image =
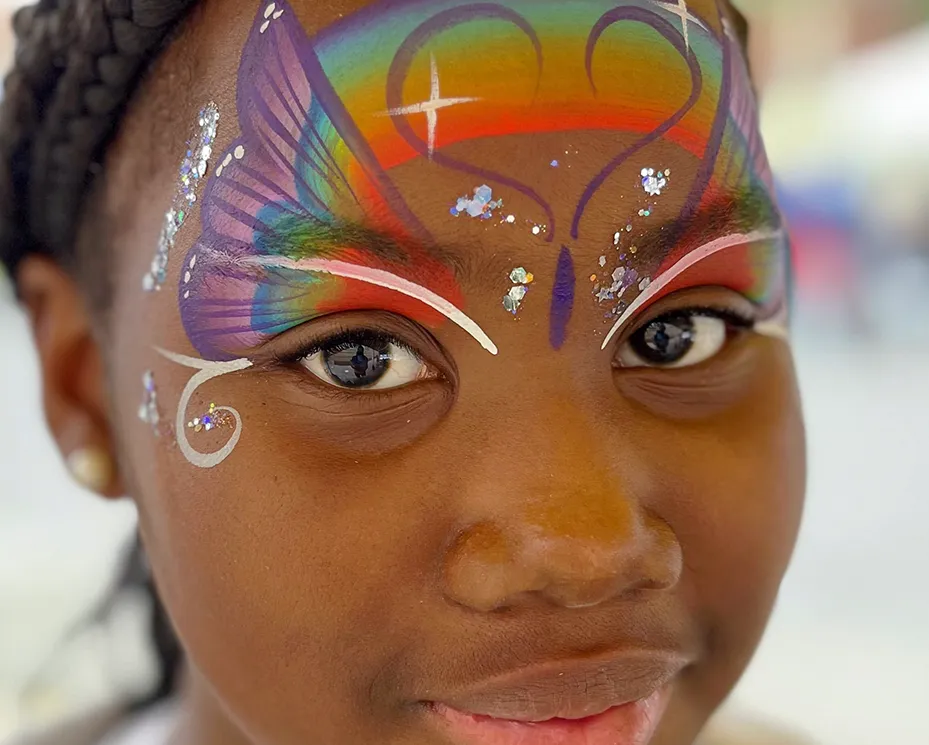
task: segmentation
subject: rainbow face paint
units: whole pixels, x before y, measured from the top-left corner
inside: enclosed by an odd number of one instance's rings
[[[499,223],[500,218],[471,221],[472,203],[483,186],[495,200],[516,195],[536,213],[519,219],[538,228],[526,237],[557,262],[550,316],[550,338],[555,349],[565,343],[575,294],[574,258],[585,244],[608,243],[590,212],[605,209],[601,201],[637,158],[658,142],[672,145],[699,163],[693,178],[659,171],[659,160],[637,168],[631,185],[643,200],[627,219],[643,219],[652,214],[649,201],[664,199],[668,189],[682,190],[683,204],[657,249],[638,253],[635,273],[652,280],[652,288],[633,285],[626,300],[631,303],[651,288],[652,296],[663,274],[706,242],[699,233],[701,212],[740,193],[767,204],[767,223],[777,222],[770,171],[757,130],[756,105],[741,52],[728,31],[723,7],[712,0],[690,4],[645,0],[580,0],[572,3],[508,0],[496,3],[468,4],[451,0],[378,2],[308,37],[287,3],[262,3],[244,49],[237,83],[238,137],[219,160],[202,199],[202,234],[185,259],[178,293],[185,331],[206,360],[228,361],[244,355],[270,337],[325,313],[369,308],[391,310],[433,327],[450,319],[491,352],[492,340],[469,315],[452,265],[442,260],[440,236],[392,174],[415,160],[424,174],[455,175],[462,191],[448,196],[452,211],[468,222]],[[585,132],[619,133],[615,152],[603,152],[603,161],[573,194],[566,210],[543,187],[523,180],[518,144],[525,137],[550,133],[577,133],[572,141],[583,144]],[[774,308],[782,299],[786,241],[767,241],[731,271],[717,265],[716,280],[748,292],[752,288]],[[468,158],[468,145],[487,138],[514,138],[513,158],[490,164]],[[580,149],[575,147],[544,167],[566,172]]]

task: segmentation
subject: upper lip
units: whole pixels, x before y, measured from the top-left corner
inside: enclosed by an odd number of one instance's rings
[[[689,663],[682,654],[668,651],[637,650],[599,657],[547,663],[501,675],[445,698],[437,702],[462,712],[515,721],[538,722],[555,718],[578,719],[594,716],[614,707],[644,699],[668,684]]]

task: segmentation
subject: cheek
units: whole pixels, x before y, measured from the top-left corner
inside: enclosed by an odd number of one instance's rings
[[[696,612],[706,620],[722,653],[747,655],[755,647],[768,617],[795,544],[802,508],[806,474],[804,434],[791,356],[786,344],[770,340],[758,340],[756,371],[742,383],[745,389],[739,403],[710,419],[682,425],[674,449],[679,455],[665,486],[668,493],[676,496],[663,512],[681,541],[686,569],[683,588]]]
[[[299,408],[279,391],[288,387],[247,374],[205,386],[203,397],[216,396],[240,410],[244,426],[236,453],[216,469],[198,469],[185,462],[178,451],[160,445],[156,463],[148,463],[138,489],[141,529],[163,597],[189,655],[254,737],[262,741],[345,741],[345,726],[371,719],[369,693],[373,671],[383,670],[400,641],[390,635],[403,624],[389,622],[387,617],[414,619],[409,607],[397,610],[408,598],[404,588],[415,573],[414,558],[422,552],[422,533],[411,534],[409,512],[401,520],[402,498],[413,499],[410,484],[423,482],[406,471],[403,454],[381,459],[361,445],[373,441],[371,434],[346,429],[355,417],[340,417],[337,405],[326,413]],[[385,431],[399,430],[395,412],[381,412]],[[316,726],[313,732],[282,732],[281,728],[305,727]],[[198,440],[197,444],[207,451],[221,443]],[[393,588],[388,602],[383,588]],[[341,728],[325,734],[323,727]]]

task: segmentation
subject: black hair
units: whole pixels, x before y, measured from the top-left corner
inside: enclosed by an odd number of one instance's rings
[[[0,125],[0,258],[15,281],[17,266],[26,255],[43,254],[72,267],[83,203],[102,170],[100,163],[132,96],[153,61],[197,0],[43,0],[19,10],[12,19],[16,42],[14,66],[5,81]]]
[[[21,261],[32,253],[49,256],[64,266],[74,268],[82,210],[102,170],[100,164],[132,96],[152,64],[197,0],[42,0],[17,12],[13,20],[16,42],[14,66],[5,81],[0,124],[0,258],[14,281]],[[152,695],[131,705],[134,709],[168,697],[177,689],[183,658],[182,651],[155,588],[140,541],[134,541],[116,586],[116,595],[128,588],[142,588],[153,599],[149,630],[161,667]],[[112,605],[110,598],[90,617],[93,622]]]

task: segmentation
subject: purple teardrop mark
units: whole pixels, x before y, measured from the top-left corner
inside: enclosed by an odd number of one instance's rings
[[[550,315],[550,344],[557,351],[564,345],[567,335],[567,329],[573,310],[576,280],[573,258],[567,246],[562,246],[558,261],[552,295]]]

